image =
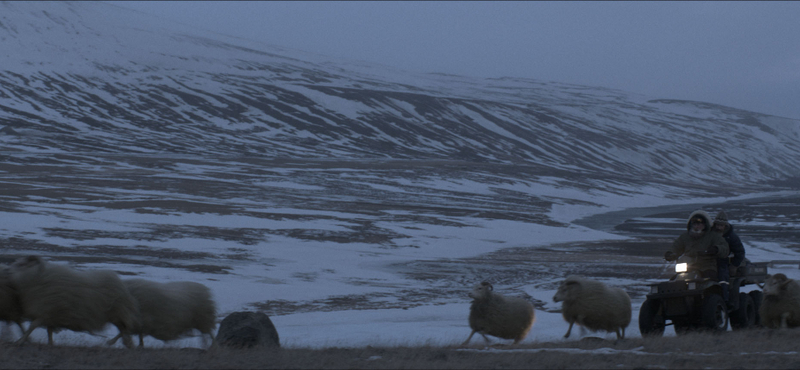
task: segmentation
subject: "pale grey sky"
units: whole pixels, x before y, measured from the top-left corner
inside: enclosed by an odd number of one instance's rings
[[[128,1],[110,3],[156,15],[165,19],[229,35],[320,54],[378,63],[416,72],[438,72],[480,77],[512,76],[613,88],[646,94],[658,98],[697,100],[787,117],[800,119],[800,2],[517,2],[436,2],[428,1],[346,2],[176,1]]]

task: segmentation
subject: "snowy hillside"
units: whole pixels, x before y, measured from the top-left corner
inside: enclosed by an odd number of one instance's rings
[[[642,96],[603,88],[513,78],[479,79],[437,74],[415,74],[360,62],[341,60],[184,27],[104,3],[1,2],[0,15],[0,264],[31,253],[80,268],[110,268],[122,274],[162,281],[183,280],[201,281],[213,290],[221,318],[236,310],[260,310],[272,316],[285,345],[308,346],[461,342],[467,337],[468,289],[486,279],[500,292],[524,296],[536,304],[537,322],[528,340],[557,340],[567,329],[551,296],[567,274],[583,274],[626,289],[634,301],[634,316],[648,289],[645,283],[663,278],[672,266],[662,259],[665,248],[685,227],[685,218],[696,208],[728,212],[754,260],[800,260],[800,196],[800,121],[703,103]],[[62,331],[55,342],[99,343],[99,338]],[[628,335],[638,335],[635,316]],[[800,278],[794,267],[786,275]],[[43,341],[43,329],[32,338]]]
[[[5,2],[0,5],[0,39],[2,46],[0,77],[0,143],[4,151],[46,152],[167,153],[210,155],[321,158],[445,159],[533,164],[572,171],[618,175],[623,178],[698,183],[702,182],[748,184],[796,176],[800,167],[800,122],[704,103],[651,98],[607,89],[511,78],[488,80],[441,75],[417,75],[387,68],[337,60],[168,24],[157,18],[107,4],[91,3]]]

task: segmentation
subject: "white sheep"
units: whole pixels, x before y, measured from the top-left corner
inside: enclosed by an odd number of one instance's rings
[[[476,285],[469,295],[473,300],[470,307],[469,324],[472,331],[468,338],[462,345],[467,345],[475,333],[480,333],[487,342],[489,341],[488,335],[506,339],[513,339],[515,345],[525,338],[529,332],[535,320],[535,315],[533,305],[525,299],[514,297],[506,297],[493,291],[493,286],[486,281]]]
[[[62,329],[94,333],[103,329],[109,323],[116,325],[123,337],[123,342],[128,348],[133,347],[129,332],[136,324],[138,309],[135,301],[114,271],[106,270],[79,271],[66,266],[49,263],[36,256],[19,258],[11,267],[11,279],[18,289],[23,315],[33,321],[17,342],[21,344],[26,340],[34,329],[44,325],[48,330],[48,344],[53,344],[53,332]]]
[[[768,277],[763,288],[763,299],[759,311],[761,322],[766,328],[779,328],[783,329],[800,326],[800,285],[797,281],[790,279],[784,274],[779,273]]]
[[[141,325],[134,327],[131,332],[139,335],[139,347],[144,346],[144,336],[149,335],[159,340],[166,341],[177,339],[188,335],[195,329],[211,337],[212,347],[215,341],[213,332],[216,327],[216,306],[211,296],[211,292],[205,285],[194,282],[172,282],[162,283],[139,279],[129,279],[122,281],[138,303]],[[109,344],[113,344],[121,335],[109,340]]]
[[[562,282],[553,298],[554,302],[562,302],[562,316],[569,324],[569,329],[563,338],[568,338],[575,323],[593,331],[602,330],[608,332],[615,332],[618,340],[624,338],[626,328],[631,320],[632,312],[630,296],[623,290],[616,287],[609,287],[601,282],[577,276],[569,276]]]

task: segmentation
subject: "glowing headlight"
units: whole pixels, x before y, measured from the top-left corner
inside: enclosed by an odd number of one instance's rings
[[[688,264],[686,263],[679,263],[675,265],[675,270],[677,273],[686,272],[688,268]]]

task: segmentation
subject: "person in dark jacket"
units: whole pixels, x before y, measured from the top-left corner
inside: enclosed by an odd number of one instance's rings
[[[723,258],[718,259],[718,264],[717,269],[719,283],[723,284],[723,288],[728,288],[730,276],[730,266],[737,268],[741,265],[745,257],[745,251],[740,239],[733,229],[733,225],[729,223],[726,213],[720,209],[713,222],[712,230],[722,235],[729,247],[732,258],[727,256]],[[723,297],[727,303],[729,299],[729,294],[728,289],[723,289]]]
[[[681,234],[673,243],[671,248],[665,254],[664,258],[668,261],[674,261],[684,254],[696,258],[694,264],[696,269],[701,272],[703,276],[715,280],[718,276],[717,269],[718,265],[717,260],[729,256],[729,248],[727,243],[721,235],[711,231],[711,218],[705,211],[697,210],[692,213],[687,221],[687,231]]]

